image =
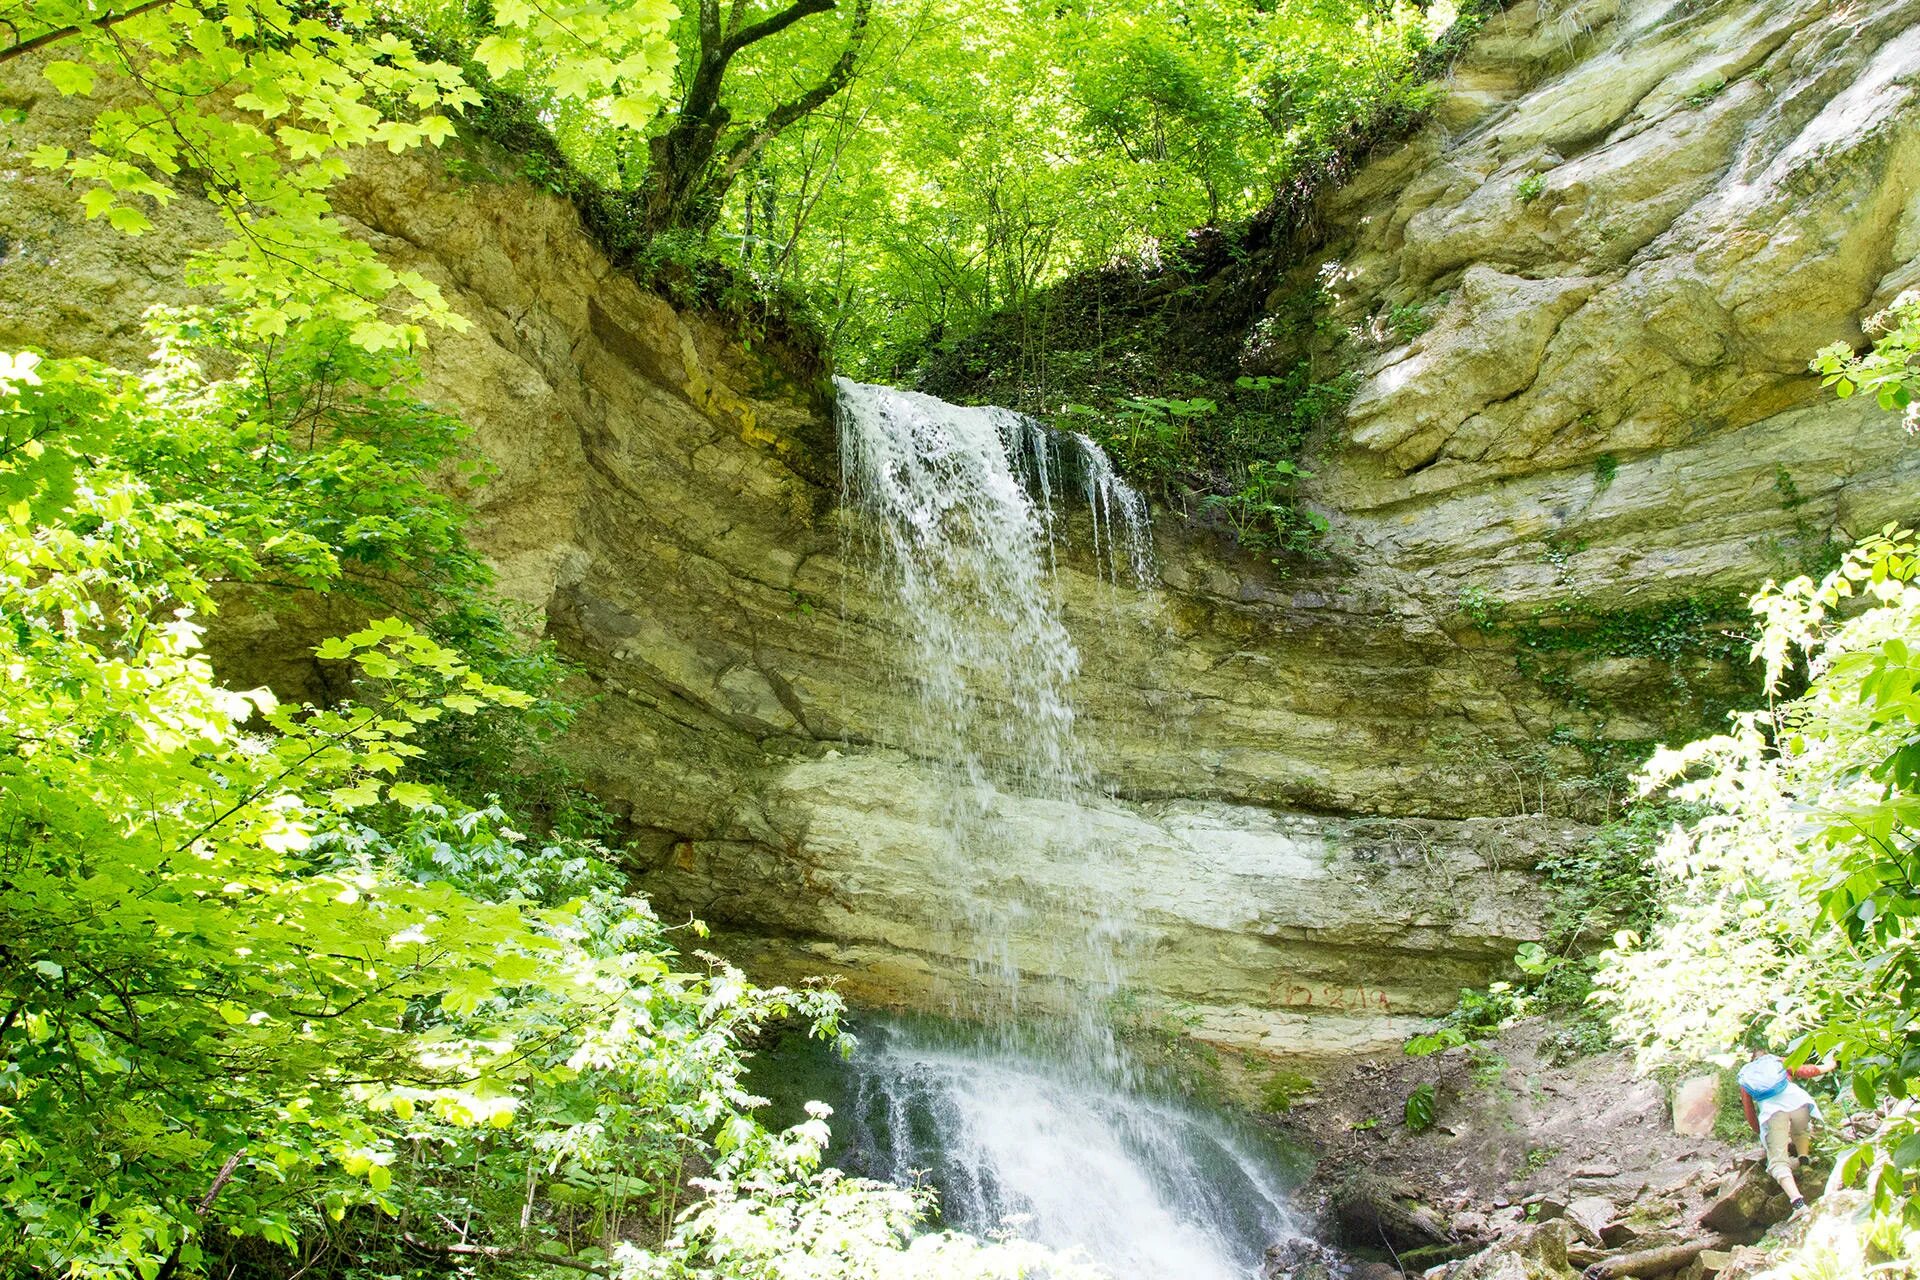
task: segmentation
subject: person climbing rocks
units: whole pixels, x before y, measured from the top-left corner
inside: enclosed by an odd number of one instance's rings
[[[1748,1123],[1761,1140],[1767,1161],[1767,1170],[1788,1197],[1792,1212],[1797,1214],[1807,1207],[1794,1176],[1796,1165],[1804,1163],[1810,1154],[1812,1121],[1821,1116],[1815,1100],[1794,1080],[1818,1078],[1833,1070],[1833,1065],[1811,1064],[1789,1069],[1778,1055],[1757,1049],[1750,1062],[1740,1069],[1737,1078]]]

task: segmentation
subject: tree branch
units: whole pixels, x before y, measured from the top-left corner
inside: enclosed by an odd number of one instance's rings
[[[799,97],[777,107],[758,125],[732,143],[716,185],[722,192],[762,148],[781,132],[828,101],[843,88],[851,78],[859,50],[863,44],[871,8],[871,0],[857,0],[847,44],[833,66],[818,84]],[[824,7],[831,8],[834,0],[825,0]],[[815,3],[819,0],[801,0],[801,4]],[[801,8],[797,5],[789,13]]]
[[[788,8],[763,20],[738,29],[726,37],[721,47],[722,59],[729,59],[747,46],[776,34],[804,18],[819,13],[831,11],[836,7],[837,0],[796,0]]]
[[[709,229],[733,180],[758,151],[779,132],[829,99],[851,78],[856,55],[865,35],[872,0],[858,0],[846,48],[822,81],[805,94],[775,109],[755,127],[738,135],[716,164],[716,156],[732,122],[730,110],[721,102],[722,83],[732,58],[744,48],[770,37],[809,16],[834,10],[837,0],[798,0],[771,16],[726,33],[721,29],[720,0],[699,0],[700,54],[671,128],[649,139],[650,168],[647,180],[646,217],[649,235],[674,227]],[[737,17],[744,8],[737,2],[729,6],[729,17]]]
[[[147,0],[129,10],[105,15],[91,22],[58,28],[0,50],[0,64],[89,30],[105,29],[122,22],[176,2],[176,0]]]
[[[698,25],[703,61],[713,53],[717,53],[721,47],[721,24],[719,8],[719,0],[700,0],[698,19]]]

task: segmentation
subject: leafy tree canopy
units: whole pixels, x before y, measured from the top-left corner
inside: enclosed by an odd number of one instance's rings
[[[1038,291],[1072,271],[1124,258],[1149,261],[1193,227],[1248,217],[1358,136],[1421,109],[1428,99],[1419,55],[1452,19],[1452,7],[1345,0],[1080,0],[1066,4],[1005,0],[915,0],[876,8],[858,74],[844,91],[771,142],[728,200],[718,230],[726,247],[760,282],[802,292],[850,369],[872,377],[900,377],[932,344],[961,337],[996,310],[1026,308]]]
[[[152,226],[145,208],[172,202],[183,188],[209,199],[233,238],[197,263],[196,276],[244,309],[244,324],[256,336],[269,337],[311,318],[345,323],[357,344],[376,350],[417,341],[427,323],[463,326],[429,280],[388,266],[331,218],[326,191],[345,174],[352,149],[376,145],[397,152],[444,141],[478,94],[459,66],[431,56],[399,32],[409,11],[357,1],[319,6],[252,0],[230,5],[200,5],[181,0],[5,0],[0,19],[12,42],[0,47],[0,64],[38,53],[47,79],[64,95],[99,95],[89,147],[78,153],[48,144],[33,155],[35,165],[68,174],[81,190],[85,212],[136,236]],[[555,100],[590,107],[624,130],[645,127],[668,91],[673,61],[670,0],[554,0],[544,4],[502,0],[474,30],[473,55],[492,68],[529,68]]]
[[[197,275],[244,309],[248,331],[267,337],[313,316],[341,322],[369,349],[417,343],[431,324],[461,325],[428,279],[389,267],[330,218],[327,193],[359,146],[402,151],[446,141],[487,88],[524,96],[585,175],[630,198],[634,217],[661,256],[732,261],[763,291],[803,296],[850,368],[885,371],[1078,267],[1144,253],[1197,224],[1247,216],[1349,139],[1424,105],[1419,56],[1454,11],[1370,0],[1076,0],[1075,4],[954,0],[567,0],[458,4],[424,0],[310,6],[265,0],[214,6],[172,0],[3,0],[0,64],[34,54],[58,91],[99,100],[89,148],[42,147],[33,161],[73,178],[88,213],[135,235],[150,227],[150,210],[188,192],[210,198],[233,239],[198,263]]]

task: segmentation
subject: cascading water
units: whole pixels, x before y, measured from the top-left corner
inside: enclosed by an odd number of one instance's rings
[[[979,1233],[1014,1228],[1048,1245],[1082,1248],[1117,1277],[1174,1276],[1219,1280],[1253,1274],[1263,1246],[1289,1232],[1276,1156],[1254,1135],[1143,1081],[1115,1040],[1105,1010],[1123,983],[1131,928],[1122,902],[1055,901],[1017,884],[981,884],[984,850],[1032,849],[1034,858],[1068,856],[1096,864],[1119,854],[1078,833],[1071,809],[1090,797],[1091,778],[1069,695],[1080,657],[1063,621],[1054,561],[1068,525],[1055,503],[1076,491],[1091,515],[1090,555],[1101,576],[1145,586],[1153,569],[1145,505],[1087,436],[1063,436],[1006,409],[956,407],[928,396],[842,380],[838,383],[846,506],[857,514],[855,548],[899,614],[906,641],[900,672],[903,746],[946,772],[942,809],[947,873],[971,904],[946,923],[955,952],[972,956],[977,983],[954,995],[954,1013],[977,1029],[964,1034],[889,1023],[856,1060],[851,1100],[841,1104],[841,1140],[866,1173],[891,1178],[932,1170],[948,1224]],[[1007,822],[998,803],[1004,788],[1060,805],[1064,817],[1044,834]]]

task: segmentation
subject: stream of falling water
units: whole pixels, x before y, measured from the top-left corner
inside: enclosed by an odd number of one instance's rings
[[[1063,622],[1056,561],[1070,528],[1085,528],[1091,565],[1117,589],[1147,586],[1154,568],[1146,506],[1090,438],[1058,434],[1008,409],[958,407],[922,394],[838,381],[845,503],[858,517],[852,550],[898,613],[906,644],[897,675],[903,746],[941,775],[943,869],[970,904],[945,924],[952,954],[969,956],[975,982],[956,994],[954,1013],[977,1030],[963,1035],[892,1023],[856,1059],[851,1142],[877,1177],[932,1171],[949,1225],[976,1232],[999,1231],[1010,1218],[1020,1233],[1049,1245],[1081,1248],[1117,1276],[1227,1280],[1255,1274],[1263,1245],[1291,1233],[1274,1156],[1218,1115],[1147,1087],[1113,1032],[1107,1009],[1123,986],[1134,933],[1124,902],[1050,900],[1017,883],[984,883],[985,850],[1034,847],[1034,857],[1071,857],[1088,865],[1084,883],[1105,883],[1099,866],[1123,854],[1059,822],[1043,834],[1007,821],[997,800],[1006,791],[1071,807],[1095,798],[1071,696],[1080,655]],[[1050,937],[1049,955],[1020,954],[1015,937]],[[1085,504],[1084,521],[1061,514],[1069,499]]]

